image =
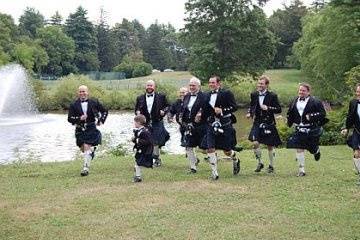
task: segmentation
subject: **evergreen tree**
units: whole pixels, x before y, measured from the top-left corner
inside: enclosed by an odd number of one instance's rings
[[[77,8],[76,12],[69,15],[68,19],[66,19],[65,30],[66,34],[74,40],[76,49],[75,53],[75,57],[74,61],[76,66],[80,72],[90,71],[94,71],[99,69],[99,62],[97,56],[97,44],[95,28],[91,22],[86,19],[87,11],[81,6]]]
[[[20,34],[28,36],[33,39],[37,36],[36,35],[37,29],[42,28],[45,24],[45,19],[43,15],[38,11],[33,8],[31,8],[27,7],[24,12],[23,15],[20,16],[19,20],[19,24]]]
[[[98,51],[97,53],[100,64],[100,71],[110,71],[117,64],[115,56],[115,46],[111,34],[109,27],[106,21],[106,16],[105,12],[103,8],[101,8],[100,11],[100,18],[99,23],[97,27],[97,33]]]
[[[49,23],[50,25],[61,26],[62,24],[63,19],[61,15],[60,15],[58,11],[57,10],[53,16],[52,15],[49,21]]]

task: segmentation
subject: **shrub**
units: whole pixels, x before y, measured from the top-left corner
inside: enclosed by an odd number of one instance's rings
[[[101,100],[104,95],[104,91],[101,87],[97,85],[95,81],[90,80],[87,76],[81,75],[75,75],[71,74],[62,78],[58,81],[56,86],[54,92],[53,98],[54,104],[59,106],[63,109],[67,109],[77,96],[77,90],[80,85],[86,85],[89,89],[89,93],[91,97],[97,98]]]
[[[132,76],[135,77],[147,76],[151,74],[153,69],[151,64],[144,62],[140,62],[135,64],[132,72]]]

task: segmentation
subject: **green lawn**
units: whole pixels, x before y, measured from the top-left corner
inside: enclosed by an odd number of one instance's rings
[[[167,155],[163,157],[164,164],[161,168],[143,170],[144,182],[137,184],[132,183],[133,165],[131,157],[121,158],[106,156],[97,159],[93,162],[90,175],[86,177],[78,176],[82,161],[78,160],[72,162],[43,164],[39,163],[0,166],[0,239],[171,239],[360,239],[360,187],[355,185],[357,177],[352,170],[351,150],[344,146],[322,147],[322,158],[318,163],[308,154],[306,164],[307,176],[303,178],[296,178],[297,168],[293,150],[277,149],[276,173],[272,175],[264,173],[257,174],[253,172],[256,164],[251,151],[245,151],[240,154],[242,161],[242,173],[234,178],[231,173],[232,163],[225,160],[220,161],[220,181],[214,182],[209,180],[210,168],[206,162],[202,161],[199,166],[199,172],[195,175],[186,175],[187,163],[183,155]]]

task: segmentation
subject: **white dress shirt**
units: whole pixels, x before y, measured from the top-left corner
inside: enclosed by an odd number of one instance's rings
[[[150,94],[152,96],[149,96],[148,92],[146,95],[146,99],[147,109],[149,114],[151,113],[154,101],[154,93]]]

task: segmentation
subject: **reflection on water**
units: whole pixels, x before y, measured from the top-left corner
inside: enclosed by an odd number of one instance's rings
[[[67,115],[63,114],[41,114],[36,117],[16,118],[5,117],[0,119],[0,164],[8,163],[16,161],[40,161],[45,162],[66,161],[73,160],[79,152],[78,148],[75,144],[74,127],[67,122]],[[132,149],[133,144],[130,141],[132,136],[133,122],[133,113],[128,112],[126,113],[110,113],[108,118],[105,124],[99,128],[103,135],[103,146],[100,147],[100,151],[106,148],[115,146],[119,144],[124,144],[125,148]],[[184,149],[179,145],[180,141],[180,135],[178,131],[178,125],[165,123],[165,126],[170,133],[171,138],[163,149],[166,152],[175,154],[184,153]],[[243,138],[249,131],[251,122],[245,118],[245,110],[241,110],[236,113],[238,122],[235,126],[237,130],[238,139]]]

